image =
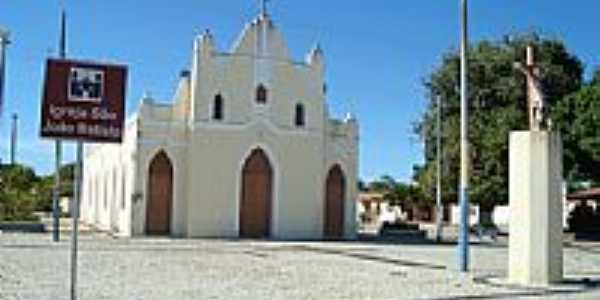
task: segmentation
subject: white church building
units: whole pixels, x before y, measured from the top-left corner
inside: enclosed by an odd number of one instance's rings
[[[351,238],[355,236],[358,156],[358,123],[352,116],[342,120],[331,119],[327,108],[324,75],[325,65],[322,51],[318,46],[308,53],[304,62],[292,59],[282,36],[267,13],[263,12],[247,25],[230,51],[217,50],[211,33],[207,32],[195,39],[190,71],[182,71],[172,104],[160,103],[149,97],[144,97],[137,111],[128,119],[123,144],[89,145],[85,147],[83,196],[80,204],[82,221],[120,236],[162,235],[176,237],[225,237],[291,239],[324,239]]]

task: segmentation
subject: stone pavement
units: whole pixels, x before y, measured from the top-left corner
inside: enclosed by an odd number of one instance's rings
[[[472,272],[466,276],[456,271],[456,250],[454,245],[409,245],[357,242],[280,242],[221,240],[115,239],[100,235],[87,234],[81,237],[80,250],[80,299],[305,299],[576,299],[600,299],[600,244],[577,244],[565,250],[565,270],[572,282],[559,289],[508,287],[494,280],[506,276],[507,249],[505,245],[473,245],[472,250]],[[64,240],[56,245],[52,245],[50,234],[4,234],[0,235],[0,299],[68,299],[69,283],[69,242]]]

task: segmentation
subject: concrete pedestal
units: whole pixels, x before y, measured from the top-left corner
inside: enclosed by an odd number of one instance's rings
[[[537,132],[529,131],[511,132],[509,149],[510,153],[509,200],[510,204],[509,255],[509,282],[514,284],[529,285],[547,285],[560,282],[563,278],[562,219],[561,189],[562,183],[562,142],[559,133],[541,131]]]

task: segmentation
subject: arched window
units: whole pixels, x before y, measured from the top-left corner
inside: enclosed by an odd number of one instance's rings
[[[223,98],[220,94],[219,94],[215,96],[213,105],[213,119],[216,120],[223,120],[224,115]]]
[[[256,103],[261,104],[267,104],[268,92],[266,88],[263,84],[259,84],[256,90]]]
[[[295,109],[295,123],[296,127],[304,127],[305,125],[305,112],[304,105],[299,103],[297,103]]]

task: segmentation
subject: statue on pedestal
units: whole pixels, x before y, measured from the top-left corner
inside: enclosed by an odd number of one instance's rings
[[[529,120],[530,130],[535,131],[539,131],[545,129],[547,129],[549,120],[547,118],[546,114],[544,96],[541,84],[541,74],[539,67],[535,64],[534,47],[530,45],[527,48],[526,64],[524,67],[520,62],[515,63],[515,67],[521,71],[526,76],[527,82],[527,92],[529,115]]]
[[[533,46],[527,46],[526,66],[516,63],[515,67],[525,74],[527,81],[527,93],[530,129],[526,131],[514,131],[510,133],[509,148],[509,202],[510,206],[509,247],[509,265],[508,280],[511,284],[542,286],[563,282],[562,218],[563,214],[562,193],[562,141],[559,133],[550,131],[551,125],[547,116],[539,66],[535,63]]]

